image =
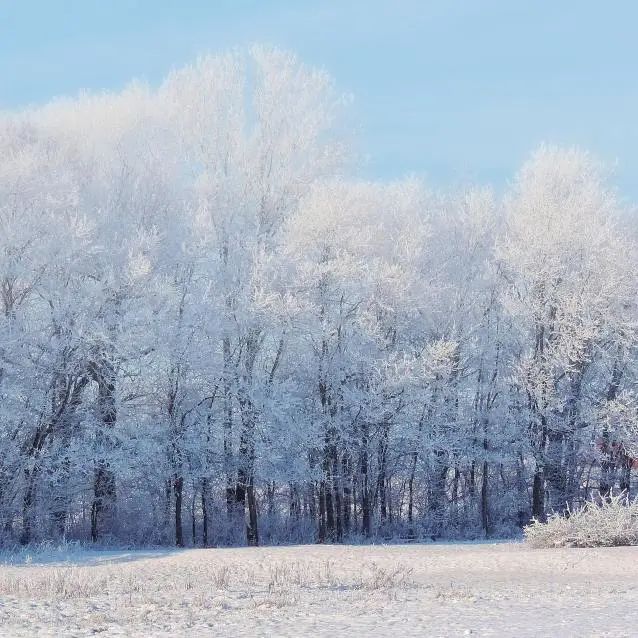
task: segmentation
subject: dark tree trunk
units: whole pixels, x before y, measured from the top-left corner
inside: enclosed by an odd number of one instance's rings
[[[183,477],[176,475],[173,480],[173,489],[175,500],[175,542],[177,547],[184,547],[184,543],[182,521],[183,486]]]
[[[335,541],[335,523],[333,503],[332,486],[329,478],[324,484],[325,504],[326,526],[326,531],[328,539],[331,541]]]
[[[362,527],[363,536],[370,537],[372,532],[372,526],[371,497],[369,485],[369,471],[368,448],[368,423],[363,423],[361,429],[362,434],[360,460],[360,493],[361,505]]]
[[[222,345],[223,349],[223,389],[224,411],[223,437],[224,459],[224,468],[226,480],[226,487],[225,492],[227,515],[228,521],[232,525],[236,517],[235,511],[236,497],[234,483],[233,452],[233,412],[231,383],[232,371],[231,350],[230,339],[224,336]]]
[[[629,458],[627,454],[623,452],[620,475],[620,482],[619,484],[620,490],[628,500],[630,499],[631,485],[631,471],[633,462],[631,458]]]
[[[252,384],[253,369],[258,348],[258,333],[254,332],[247,338],[245,357],[241,382],[238,392],[238,399],[242,423],[238,460],[238,471],[235,492],[235,503],[237,507],[237,515],[241,514],[245,524],[246,543],[250,546],[258,545],[257,508],[254,486],[254,476],[256,452],[255,448],[256,444],[255,438],[256,418],[255,408],[249,390]],[[246,520],[246,506],[248,510],[248,517]]]
[[[599,484],[599,490],[600,494],[603,499],[608,499],[611,495],[615,481],[615,472],[616,466],[611,453],[606,451],[610,445],[608,436],[604,432],[602,445],[603,449],[604,459],[601,463],[601,472]]]
[[[247,542],[249,546],[253,546],[255,547],[259,545],[258,520],[257,505],[253,478],[251,475],[247,488],[248,521],[246,533],[247,535]]]
[[[532,497],[532,517],[541,522],[545,522],[546,518],[544,502],[545,498],[544,483],[544,478],[542,470],[543,469],[537,468],[533,478]]]
[[[97,542],[100,536],[104,531],[105,524],[111,525],[113,521],[116,492],[115,479],[113,474],[110,470],[106,461],[102,460],[98,460],[94,475],[94,493],[91,511],[91,537],[93,542]]]
[[[358,511],[359,511],[357,506],[358,502],[357,496],[357,480],[355,476],[353,476],[352,481],[352,512],[353,526],[356,531],[358,528],[359,522]]]
[[[351,490],[350,483],[351,479],[350,474],[350,462],[347,456],[345,456],[342,462],[343,474],[341,482],[343,486],[343,502],[342,506],[343,528],[343,533],[346,537],[350,534],[351,518]]]
[[[476,488],[476,460],[472,460],[469,473],[468,482],[468,492],[470,503],[474,504]]]
[[[319,486],[319,501],[318,524],[318,543],[325,543],[326,539],[326,490],[324,481],[320,481]]]
[[[289,485],[289,515],[290,519],[296,522],[299,521],[301,513],[301,506],[298,488],[296,484],[291,482]]]
[[[529,509],[523,504],[527,502],[528,490],[525,475],[525,466],[523,456],[520,452],[517,459],[516,472],[516,480],[518,488],[518,503],[517,520],[519,528],[523,528],[529,523]]]
[[[331,450],[332,462],[333,490],[334,511],[335,525],[335,536],[337,541],[341,541],[343,537],[343,522],[342,518],[343,510],[341,468],[339,467],[338,456],[336,449],[336,445],[333,445]]]
[[[35,498],[38,472],[38,467],[36,464],[31,471],[25,471],[27,486],[23,500],[23,516],[22,527],[21,544],[26,545],[30,543],[33,538],[34,512]]]
[[[599,491],[602,498],[607,499],[611,496],[616,481],[617,465],[617,447],[612,440],[611,434],[605,425],[602,434],[602,438],[600,445],[602,456]],[[623,374],[622,369],[615,360],[612,370],[612,375],[606,394],[607,401],[613,401],[617,396]]]
[[[66,525],[70,506],[68,494],[68,489],[70,478],[70,459],[64,456],[57,470],[57,474],[58,478],[57,485],[52,486],[54,491],[53,506],[51,513],[51,520],[54,535],[63,539],[66,531]]]
[[[241,520],[241,524],[247,526],[245,522],[246,496],[248,479],[244,467],[240,466],[237,475],[237,482],[233,490],[234,497],[233,510],[233,524]]]
[[[418,455],[417,451],[413,451],[411,457],[411,465],[410,474],[408,482],[408,509],[407,514],[408,522],[410,526],[410,531],[409,529],[410,536],[414,536],[415,534],[413,527],[414,491],[414,485]]]
[[[267,510],[269,515],[273,516],[275,512],[275,505],[276,485],[275,481],[269,481],[266,488],[267,504]]]
[[[172,479],[169,478],[165,480],[164,489],[164,533],[163,535],[166,543],[172,542],[171,540],[173,525],[172,520],[172,491],[173,493]]]
[[[195,483],[193,480],[193,492],[191,502],[191,512],[190,510],[191,518],[191,535],[192,545],[195,546],[196,544],[196,500],[197,492]]]
[[[202,546],[207,547],[209,542],[208,535],[208,482],[207,478],[203,478],[201,485],[201,497],[202,519]]]
[[[387,432],[386,432],[379,443],[378,454],[378,467],[377,490],[379,501],[380,522],[382,526],[386,524],[388,516],[387,506],[386,483],[386,458]]]
[[[488,500],[489,494],[489,473],[488,462],[484,460],[483,464],[481,490],[481,519],[482,527],[485,537],[489,537],[490,533],[489,504]]]
[[[434,536],[438,536],[441,532],[445,510],[446,492],[446,481],[448,472],[448,468],[443,461],[445,453],[441,451],[436,451],[435,456],[437,462],[433,470],[433,477],[431,480],[428,497],[428,510],[430,517],[431,530]]]
[[[101,421],[101,428],[98,432],[98,440],[99,454],[94,473],[94,495],[91,510],[91,539],[96,543],[102,533],[111,531],[114,523],[116,502],[116,480],[108,460],[101,455],[111,450],[110,433],[116,422],[115,371],[108,361],[103,360],[94,370],[94,377],[98,385],[98,402]]]

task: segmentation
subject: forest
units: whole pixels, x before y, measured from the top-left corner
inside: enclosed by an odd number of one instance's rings
[[[293,54],[265,47],[206,57],[170,73],[158,87],[135,83],[117,93],[90,93],[0,115],[0,545],[74,540],[108,544],[202,546],[457,538],[516,537],[527,523],[611,494],[631,493],[633,467],[638,456],[636,217],[632,208],[616,193],[610,170],[586,150],[545,145],[535,149],[504,189],[474,184],[439,190],[416,176],[390,182],[364,180],[350,115],[352,101],[326,72],[306,66]]]

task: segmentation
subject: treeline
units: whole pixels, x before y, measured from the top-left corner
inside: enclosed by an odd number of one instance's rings
[[[342,112],[348,103],[326,75],[277,50],[258,49],[205,59],[171,74],[158,89],[134,85],[117,94],[87,95],[0,117],[0,537],[4,544],[64,538],[96,541],[190,545],[332,541],[360,538],[473,537],[512,534],[529,521],[578,503],[596,492],[629,491],[638,431],[636,388],[637,298],[635,218],[624,212],[597,161],[584,151],[543,147],[532,155],[503,197],[476,186],[441,195],[414,178],[386,184],[356,180],[356,158],[348,147]]]

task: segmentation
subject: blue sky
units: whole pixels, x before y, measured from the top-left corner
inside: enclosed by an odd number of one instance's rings
[[[157,83],[170,70],[204,54],[260,41],[296,51],[304,61],[328,69],[343,90],[354,94],[353,117],[359,151],[368,158],[362,170],[363,176],[390,178],[413,172],[443,186],[476,181],[506,184],[530,150],[543,141],[583,146],[614,165],[615,181],[627,197],[638,198],[638,36],[638,4],[629,0],[432,0],[309,0],[0,0],[0,108],[14,109],[87,89],[118,89],[135,77]]]

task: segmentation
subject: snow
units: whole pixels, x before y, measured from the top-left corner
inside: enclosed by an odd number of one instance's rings
[[[168,556],[184,550],[161,548],[149,550],[94,550],[62,544],[58,547],[53,546],[49,548],[45,543],[43,546],[37,546],[33,549],[29,548],[18,552],[8,551],[0,556],[0,564],[9,565],[68,565],[86,565],[106,563],[112,564],[120,562]]]
[[[66,562],[0,566],[0,636],[23,636],[267,636],[518,636],[634,636],[638,618],[638,548],[564,549],[540,550],[514,543],[381,546],[309,546],[141,552],[84,552]]]

